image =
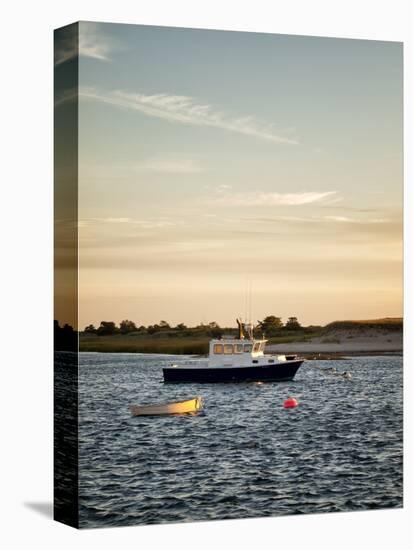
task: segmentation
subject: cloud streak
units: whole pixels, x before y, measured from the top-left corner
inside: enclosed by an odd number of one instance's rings
[[[136,111],[152,117],[178,123],[203,127],[213,127],[275,143],[295,145],[298,141],[277,134],[272,126],[258,121],[252,116],[233,117],[214,109],[211,105],[197,103],[192,97],[177,95],[172,95],[164,93],[149,95],[138,93],[131,93],[119,90],[111,91],[100,91],[94,88],[80,88],[80,96],[86,99],[97,101],[120,108]]]
[[[374,225],[400,226],[399,220],[394,220],[382,218],[366,218],[362,219],[358,218],[351,218],[344,216],[333,216],[313,217],[291,216],[279,216],[271,218],[242,218],[242,221],[265,223],[269,223],[288,222],[300,224],[311,224],[315,225],[326,224],[332,224],[343,225],[351,224],[359,226]]]
[[[110,54],[113,48],[113,43],[101,30],[100,25],[88,22],[80,22],[79,43],[79,54],[87,57],[104,61],[108,61],[110,58]]]
[[[194,174],[203,172],[204,170],[200,163],[196,159],[186,158],[170,158],[154,157],[146,160],[137,166],[137,169],[156,173],[179,174]]]
[[[100,218],[94,217],[92,218],[86,218],[79,220],[78,227],[81,228],[89,227],[98,224],[112,224],[128,226],[128,227],[135,226],[142,229],[159,229],[180,226],[185,223],[181,220],[173,220],[165,218],[151,219],[135,219],[127,217],[104,217]]]
[[[327,192],[313,192],[291,193],[263,192],[259,192],[237,193],[221,195],[214,200],[214,204],[219,204],[239,206],[297,206],[315,203],[327,202],[330,200],[337,200],[336,191],[329,191]]]
[[[67,89],[62,92],[55,98],[54,105],[55,108],[65,103],[68,103],[73,101],[77,99],[78,97],[78,92],[77,88],[69,88],[71,89]]]
[[[389,223],[389,220],[382,218],[376,218],[358,219],[352,218],[345,216],[325,216],[324,219],[326,221],[342,223],[374,224]]]
[[[55,56],[55,65],[59,65],[69,60],[74,58],[78,55],[107,62],[110,58],[110,54],[114,44],[103,34],[99,25],[91,22],[80,22],[77,27],[73,25],[58,31],[56,43]]]

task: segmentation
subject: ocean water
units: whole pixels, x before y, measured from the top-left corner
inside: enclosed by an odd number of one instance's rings
[[[81,353],[80,358],[79,446],[80,460],[79,484],[80,526],[84,528],[188,521],[393,508],[402,507],[402,357],[359,357],[341,361],[307,361],[299,370],[294,381],[281,383],[201,384],[163,384],[162,366],[189,361],[188,357],[160,355]],[[182,400],[200,394],[204,400],[204,410],[196,415],[156,417],[131,417],[128,405]],[[295,396],[300,403],[296,409],[285,410],[281,404],[289,396]],[[353,373],[351,381],[326,371],[330,368]]]

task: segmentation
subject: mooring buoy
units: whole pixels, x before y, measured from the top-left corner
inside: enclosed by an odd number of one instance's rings
[[[298,406],[298,402],[295,398],[291,397],[289,397],[284,401],[283,406],[285,408],[294,408]]]

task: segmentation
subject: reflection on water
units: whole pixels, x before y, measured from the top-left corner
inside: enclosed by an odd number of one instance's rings
[[[164,385],[161,366],[187,360],[181,357],[127,354],[80,354],[80,425],[80,527],[88,527],[264,516],[335,511],[349,511],[402,506],[402,359],[398,357],[366,357],[334,362],[306,362],[298,372],[294,382],[258,384]],[[204,411],[198,415],[167,417],[130,417],[128,405],[179,400],[200,394],[204,399]],[[331,366],[354,374],[351,381],[335,376],[329,376],[319,369]],[[300,404],[296,409],[286,410],[282,407],[283,400],[290,395],[297,397]]]

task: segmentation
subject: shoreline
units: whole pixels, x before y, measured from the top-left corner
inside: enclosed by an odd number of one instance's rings
[[[298,353],[299,357],[300,357],[308,361],[315,360],[341,360],[350,359],[354,357],[378,357],[382,356],[397,357],[403,357],[403,350],[385,351],[380,350],[372,351],[367,351],[357,350],[359,351],[341,352],[337,352],[339,351],[329,353],[325,352],[302,352]],[[290,352],[286,352],[287,355]]]
[[[302,358],[309,361],[316,360],[342,360],[349,359],[353,357],[360,357],[389,356],[403,357],[403,350],[397,350],[389,351],[377,350],[373,351],[369,350],[359,350],[357,351],[349,351],[345,352],[333,351],[328,353],[326,352],[301,352],[297,355]],[[79,350],[79,353],[89,354],[115,354],[138,355],[154,355],[175,357],[177,356],[197,358],[207,358],[207,354],[178,354],[158,352],[125,351],[122,350],[116,351],[109,350],[105,351],[99,351]],[[296,354],[296,352],[290,351],[285,354]],[[266,353],[265,355],[270,355],[270,353]]]
[[[305,358],[318,359],[323,359],[351,356],[382,355],[403,355],[403,335],[402,326],[383,323],[374,324],[352,323],[348,327],[345,321],[331,325],[319,332],[310,334],[305,332],[282,334],[268,338],[265,352],[274,355],[298,355]],[[154,334],[142,333],[103,335],[80,333],[79,342],[79,351],[110,353],[131,353],[197,356],[204,356],[208,353],[210,340],[214,335],[206,330],[200,330],[192,331],[188,329],[188,333],[180,333],[172,330],[159,332]]]
[[[369,354],[374,355],[399,354],[403,354],[403,347],[388,347],[377,345],[365,346],[345,345],[315,344],[293,343],[291,344],[287,344],[267,345],[266,349],[266,353],[277,354],[327,354],[356,355],[365,355]]]

